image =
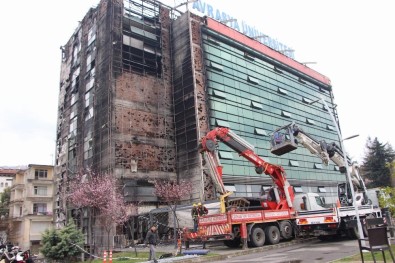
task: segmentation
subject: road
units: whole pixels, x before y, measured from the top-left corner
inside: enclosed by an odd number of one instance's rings
[[[288,247],[280,248],[262,252],[229,258],[225,260],[228,263],[235,263],[239,262],[248,263],[269,262],[274,263],[318,263],[329,262],[359,253],[358,244],[357,240],[322,241],[317,240],[311,242],[292,245]],[[225,262],[223,261],[213,261],[216,262]]]

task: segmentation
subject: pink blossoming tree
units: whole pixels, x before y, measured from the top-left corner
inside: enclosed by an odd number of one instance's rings
[[[178,184],[176,181],[166,180],[154,180],[154,194],[165,203],[168,205],[172,212],[174,217],[174,232],[175,244],[177,241],[177,232],[178,224],[177,226],[178,221],[176,213],[177,204],[184,200],[191,195],[192,187],[192,182],[180,181]]]
[[[107,239],[108,249],[110,249],[110,232],[115,226],[125,223],[129,218],[134,210],[134,205],[125,203],[122,193],[116,178],[110,174],[101,174],[90,171],[89,172],[78,174],[69,184],[68,201],[76,208],[90,208],[94,215],[97,215],[98,223],[107,233]]]

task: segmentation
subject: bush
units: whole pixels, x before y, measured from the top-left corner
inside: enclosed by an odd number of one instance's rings
[[[77,229],[73,222],[67,224],[64,228],[60,229],[50,229],[45,231],[42,236],[42,242],[43,246],[41,252],[46,258],[62,262],[77,262],[77,256],[81,255],[81,251],[79,247],[83,246],[83,235],[81,231]]]

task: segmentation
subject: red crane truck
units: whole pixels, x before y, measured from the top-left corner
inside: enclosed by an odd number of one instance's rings
[[[295,226],[296,212],[293,207],[294,195],[293,187],[289,184],[283,167],[266,162],[254,152],[254,147],[249,143],[234,133],[228,128],[218,126],[201,139],[201,151],[210,170],[210,174],[220,195],[221,209],[219,213],[199,217],[198,222],[198,231],[194,232],[184,228],[184,240],[188,242],[194,240],[201,240],[205,241],[218,240],[224,240],[225,245],[232,247],[238,247],[241,243],[244,249],[248,246],[257,247],[263,246],[265,242],[269,244],[275,244],[279,242],[281,238],[287,240],[293,238],[295,233]],[[255,169],[258,174],[264,173],[272,178],[274,185],[261,197],[259,206],[248,206],[249,202],[246,199],[242,206],[240,199],[233,200],[227,197],[232,193],[226,192],[222,179],[222,168],[217,153],[217,146],[219,141],[225,144],[249,161],[255,166]],[[315,197],[309,202],[315,202]]]

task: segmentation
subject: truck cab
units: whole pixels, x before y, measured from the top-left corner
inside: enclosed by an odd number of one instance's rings
[[[319,195],[315,193],[299,193],[301,194],[296,194],[294,199],[293,206],[296,211],[307,211],[320,210],[324,210],[328,208],[324,206],[326,206],[325,203],[325,199]]]

